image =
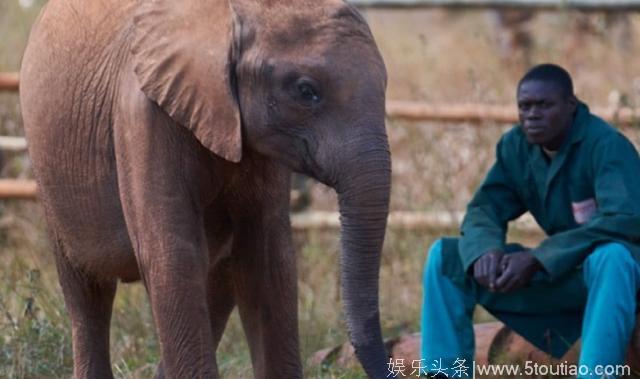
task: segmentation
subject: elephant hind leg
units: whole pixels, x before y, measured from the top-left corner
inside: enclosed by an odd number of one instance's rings
[[[117,279],[99,279],[73,266],[68,260],[62,250],[62,246],[58,245],[55,252],[56,264],[66,306],[71,319],[73,345],[74,379],[91,378],[113,378],[109,352],[109,331],[113,302],[117,286]]]

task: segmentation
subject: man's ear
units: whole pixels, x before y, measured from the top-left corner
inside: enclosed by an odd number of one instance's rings
[[[177,122],[190,130],[203,145],[217,155],[233,162],[239,162],[242,156],[241,119],[236,94],[235,68],[233,46],[236,42],[233,27],[234,14],[228,2],[205,0],[157,0],[141,2],[134,17],[134,35],[131,49],[134,70],[143,92]]]

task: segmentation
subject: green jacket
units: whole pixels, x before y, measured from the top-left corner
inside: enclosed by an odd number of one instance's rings
[[[528,143],[524,134],[518,125],[502,136],[497,146],[496,161],[470,203],[462,225],[458,249],[463,269],[466,274],[475,260],[488,251],[495,249],[504,250],[508,222],[529,210],[548,237],[532,251],[552,281],[577,268],[597,244],[614,241],[624,243],[636,258],[640,260],[640,159],[633,145],[619,132],[591,113],[585,104],[580,103],[568,136],[555,157],[549,161],[539,146]]]
[[[461,228],[461,238],[443,238],[443,274],[459,285],[474,285],[469,269],[476,259],[488,251],[495,249],[511,252],[522,250],[521,246],[505,243],[508,222],[529,210],[548,237],[532,251],[545,269],[535,275],[530,285],[514,293],[493,296],[488,292],[479,292],[478,301],[496,317],[538,347],[560,358],[580,335],[584,309],[574,305],[586,301],[586,289],[579,269],[584,259],[599,244],[616,241],[625,245],[640,262],[640,159],[633,145],[616,130],[597,117],[590,114],[586,105],[580,104],[566,140],[554,158],[549,161],[539,146],[529,144],[518,125],[501,137],[497,146],[496,161],[470,203]],[[565,312],[554,311],[565,307]]]

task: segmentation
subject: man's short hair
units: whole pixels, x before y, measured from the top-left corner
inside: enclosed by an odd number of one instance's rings
[[[565,97],[574,96],[572,80],[569,73],[563,68],[554,64],[546,63],[544,64],[536,65],[527,72],[518,83],[518,90],[522,84],[522,83],[530,81],[538,81],[551,82],[559,86]]]

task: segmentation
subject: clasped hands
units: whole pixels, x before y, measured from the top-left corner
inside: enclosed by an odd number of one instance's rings
[[[473,277],[479,284],[487,288],[492,292],[499,292],[504,293],[516,290],[528,284],[535,273],[542,267],[539,261],[527,250],[508,254],[499,251],[489,251],[476,260],[473,266]]]

